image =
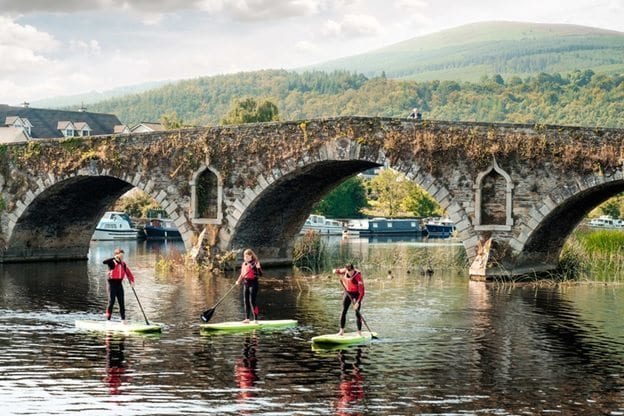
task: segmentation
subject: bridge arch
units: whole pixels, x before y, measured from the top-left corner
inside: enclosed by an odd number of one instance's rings
[[[241,250],[248,247],[260,248],[257,254],[272,263],[290,263],[295,238],[314,206],[330,191],[348,178],[373,167],[386,166],[406,175],[409,180],[418,184],[437,201],[455,223],[467,250],[476,250],[477,237],[470,227],[471,222],[463,207],[452,201],[449,190],[412,160],[388,160],[382,151],[375,157],[367,157],[360,154],[358,144],[350,140],[342,139],[324,146],[317,154],[304,161],[285,163],[283,168],[275,172],[275,176],[266,177],[261,175],[255,188],[246,190],[244,197],[238,199],[228,210],[226,217],[227,226],[221,229],[220,238],[221,250]]]
[[[36,179],[37,187],[33,191],[28,191],[22,199],[17,201],[15,209],[10,215],[7,230],[8,239],[3,256],[3,262],[66,260],[87,259],[90,242],[98,222],[108,208],[126,192],[135,187],[140,189],[158,201],[169,211],[177,211],[177,205],[167,202],[166,193],[156,189],[152,181],[143,182],[140,174],[120,178],[103,173],[99,174],[84,170],[69,175],[59,176],[50,175]]]
[[[517,239],[511,241],[511,245],[519,248],[519,255],[515,262],[513,274],[517,274],[529,271],[537,272],[551,270],[557,267],[563,247],[570,235],[590,211],[609,199],[624,191],[624,179],[621,173],[607,177],[599,174],[589,174],[578,180],[571,180],[547,193],[543,200],[529,211],[528,219],[522,227],[520,235]]]

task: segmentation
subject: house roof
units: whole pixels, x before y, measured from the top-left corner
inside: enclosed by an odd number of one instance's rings
[[[10,126],[14,125],[17,120],[18,122],[18,120],[22,122],[24,126],[28,127],[28,126],[32,127],[32,125],[28,119],[26,118],[22,118],[18,116],[7,116],[5,120],[5,125]]]
[[[42,109],[26,107],[16,107],[0,104],[0,120],[6,120],[7,117],[16,117],[27,118],[32,125],[31,132],[31,138],[59,138],[63,136],[58,127],[59,121],[83,122],[87,123],[92,130],[91,134],[96,135],[114,134],[114,125],[122,124],[116,115],[98,113],[49,109]]]
[[[130,132],[130,128],[126,125],[117,125],[115,126],[114,127],[114,133],[120,134],[123,133],[128,133]]]
[[[75,129],[73,122],[72,122],[68,120],[64,120],[62,121],[58,121],[57,125],[57,129],[60,130],[65,130],[68,128]]]
[[[142,122],[138,124],[131,128],[132,133],[133,132],[142,127],[147,130],[154,131],[162,131],[166,130],[164,126],[160,123],[156,122]]]
[[[0,143],[12,143],[19,142],[28,141],[28,137],[22,128],[16,127],[0,127]]]
[[[75,125],[76,130],[90,130],[90,126],[85,122],[77,122],[73,124]]]

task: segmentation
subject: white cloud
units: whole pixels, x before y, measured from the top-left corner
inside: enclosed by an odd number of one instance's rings
[[[166,14],[187,11],[200,11],[212,14],[225,13],[235,20],[246,21],[275,20],[299,16],[306,16],[318,13],[328,7],[329,0],[66,0],[62,1],[44,0],[0,0],[0,10],[6,13],[27,13],[47,12],[68,14],[95,10],[128,12],[133,11],[141,14],[143,22],[148,25],[160,24]],[[355,2],[353,0],[341,0],[339,4]]]
[[[27,49],[33,51],[44,51],[56,48],[58,43],[53,36],[47,33],[39,31],[34,27],[27,25],[21,25],[16,23],[8,17],[0,16],[0,45],[8,46]]]
[[[377,35],[383,32],[383,29],[381,25],[374,16],[359,14],[358,15],[350,14],[347,15],[339,22],[332,20],[328,20],[323,27],[322,32],[325,36],[341,36],[348,37],[371,36]]]
[[[223,3],[223,9],[236,19],[244,21],[269,20],[274,20],[299,16],[306,16],[318,13],[321,9],[321,2],[318,0],[225,0]]]
[[[305,41],[300,41],[295,45],[295,49],[300,52],[305,53],[316,53],[321,51],[321,48],[316,44],[312,42],[307,41],[303,40]]]
[[[395,7],[396,7],[407,12],[415,12],[419,13],[428,8],[428,3],[424,0],[399,0],[395,1]]]
[[[69,43],[69,49],[71,53],[87,54],[92,55],[101,53],[101,48],[97,40],[92,40],[88,41],[78,40],[71,40]]]

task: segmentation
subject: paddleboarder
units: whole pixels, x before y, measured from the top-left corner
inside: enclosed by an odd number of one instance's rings
[[[361,336],[362,322],[362,317],[360,313],[361,306],[361,302],[364,296],[365,292],[364,284],[361,272],[355,268],[353,264],[348,264],[343,268],[337,269],[333,269],[333,273],[340,275],[340,278],[345,289],[343,299],[343,306],[340,321],[340,329],[337,335],[344,335],[344,329],[346,321],[346,315],[349,307],[352,303],[355,311],[357,326],[357,330],[358,336]]]
[[[243,293],[245,316],[243,323],[249,323],[252,316],[254,321],[257,321],[259,312],[257,304],[257,296],[259,289],[259,284],[258,279],[262,274],[262,269],[257,256],[251,249],[246,249],[243,255],[244,259],[241,268],[241,272],[236,282],[236,285],[243,283],[244,288]]]
[[[134,277],[131,271],[127,265],[123,260],[124,250],[120,248],[116,248],[114,252],[114,257],[105,260],[102,262],[109,267],[108,276],[108,288],[109,300],[105,314],[107,320],[110,320],[115,302],[116,299],[119,305],[121,321],[126,324],[125,311],[124,291],[122,283],[124,278],[127,277],[132,287],[134,286]]]

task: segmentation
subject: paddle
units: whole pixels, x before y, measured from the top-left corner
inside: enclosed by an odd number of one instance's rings
[[[235,283],[217,302],[213,307],[205,311],[201,314],[201,318],[204,322],[208,322],[211,318],[214,313],[216,308],[226,297],[237,285]]]
[[[371,338],[376,339],[378,339],[378,337],[374,335],[373,336],[373,332],[370,328],[360,311],[360,318],[365,325],[367,329],[371,335]],[[340,281],[346,295],[350,298],[353,305],[355,305],[355,300],[349,295],[346,287],[342,279],[340,277]]]
[[[133,285],[131,285],[131,288],[133,292],[144,318],[147,325],[151,325],[150,324],[143,309],[136,292]]]

